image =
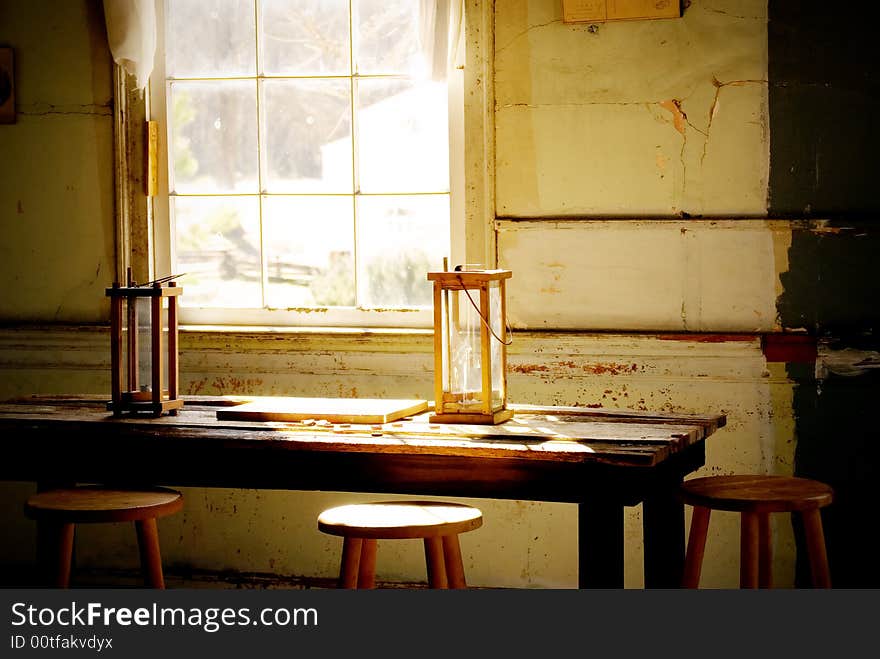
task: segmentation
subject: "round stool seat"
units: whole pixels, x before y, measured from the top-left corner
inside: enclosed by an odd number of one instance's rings
[[[408,539],[423,539],[429,587],[434,588],[466,588],[466,583],[458,535],[479,528],[482,524],[482,512],[475,507],[449,502],[410,500],[406,501],[385,501],[340,506],[323,511],[318,518],[318,529],[327,534],[344,537],[339,582],[340,588],[375,588],[377,540]]]
[[[164,581],[158,535],[157,518],[178,512],[183,506],[183,494],[171,489],[158,487],[130,489],[93,485],[48,490],[28,497],[24,507],[26,516],[38,522],[38,544],[42,562],[46,564],[47,575],[54,587],[69,588],[75,529],[76,524],[89,523],[133,522],[136,530],[141,564],[146,586],[164,589]]]
[[[339,506],[322,512],[318,519],[319,530],[332,535],[376,539],[432,538],[459,534],[479,528],[482,524],[482,512],[474,507],[454,503],[422,501],[394,502],[390,501]]]
[[[133,490],[116,489],[96,486],[79,487],[51,490],[33,495],[27,501],[25,508],[26,515],[33,519],[51,520],[66,523],[91,523],[137,521],[169,515],[179,511],[183,505],[182,495],[178,492],[165,488],[152,488]]]
[[[692,479],[684,482],[681,491],[684,503],[735,512],[793,512],[821,508],[833,502],[833,489],[826,484],[805,478],[782,476],[741,475],[715,476]]]
[[[824,483],[811,479],[777,475],[745,475],[701,477],[685,481],[680,488],[680,499],[693,507],[693,512],[685,559],[682,584],[686,588],[698,588],[711,511],[718,510],[739,513],[741,520],[740,543],[740,586],[744,588],[772,587],[770,513],[793,513],[799,515],[803,524],[813,586],[827,589],[831,585],[820,509],[832,503],[834,495],[832,488]]]

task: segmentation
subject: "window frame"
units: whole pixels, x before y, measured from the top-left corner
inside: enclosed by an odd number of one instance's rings
[[[450,264],[478,263],[495,268],[494,157],[493,39],[494,13],[492,4],[471,0],[462,4],[462,32],[463,64],[451,69],[448,76],[450,163]],[[158,186],[156,196],[148,197],[143,194],[144,177],[135,171],[141,163],[131,155],[138,150],[138,139],[127,139],[117,147],[117,170],[122,189],[118,193],[118,199],[136,197],[143,201],[144,213],[133,213],[135,222],[125,217],[127,209],[120,208],[120,234],[117,241],[120,267],[131,267],[141,281],[170,274],[174,244],[168,204],[167,127],[165,118],[164,25],[164,0],[156,0],[157,42],[155,65],[147,88],[132,109],[132,76],[116,87],[116,95],[128,101],[115,104],[120,135],[143,135],[143,151],[147,149],[143,120],[156,121],[159,125],[155,154]],[[329,309],[285,310],[263,309],[205,309],[183,307],[179,315],[182,326],[335,328],[428,328],[432,326],[432,309],[412,310]]]

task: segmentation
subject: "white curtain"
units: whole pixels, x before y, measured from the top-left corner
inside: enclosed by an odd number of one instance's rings
[[[155,0],[103,0],[104,9],[109,45],[114,61],[136,78],[136,86],[142,90],[146,85],[153,69],[156,46],[156,27]]]
[[[146,85],[153,68],[156,46],[156,31],[155,0],[103,0],[109,45],[114,61],[135,77],[138,89],[143,89]],[[422,48],[428,64],[431,79],[444,80],[449,70],[463,64],[464,55],[463,40],[464,0],[420,0],[420,36]]]
[[[463,29],[464,13],[464,0],[420,0],[420,38],[422,50],[428,65],[430,77],[435,80],[445,80],[450,69],[463,65],[464,57]]]

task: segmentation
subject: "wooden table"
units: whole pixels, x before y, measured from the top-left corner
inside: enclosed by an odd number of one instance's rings
[[[705,439],[726,423],[725,415],[693,416],[569,407],[516,406],[513,420],[499,426],[430,425],[425,414],[394,423],[379,425],[259,422],[217,420],[217,407],[238,404],[247,398],[188,397],[178,416],[112,416],[106,409],[106,397],[83,396],[56,398],[40,397],[0,404],[0,479],[42,482],[81,482],[391,493],[562,502],[578,504],[579,587],[624,587],[624,507],[643,503],[645,587],[678,587],[684,560],[684,509],[675,492],[685,476],[705,464]]]

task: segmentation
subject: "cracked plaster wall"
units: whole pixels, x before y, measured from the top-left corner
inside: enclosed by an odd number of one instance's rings
[[[497,214],[502,217],[547,217],[560,216],[625,217],[674,216],[763,217],[766,212],[768,168],[767,55],[767,8],[765,0],[692,2],[680,19],[611,22],[597,25],[563,24],[561,3],[538,0],[496,0],[495,62]]]
[[[563,24],[561,3],[538,0],[497,0],[495,7],[496,187],[499,264],[514,271],[514,283],[509,288],[511,322],[516,328],[589,330],[778,332],[776,301],[792,235],[788,225],[767,220],[769,153],[767,2],[692,1],[681,18],[584,24]]]

